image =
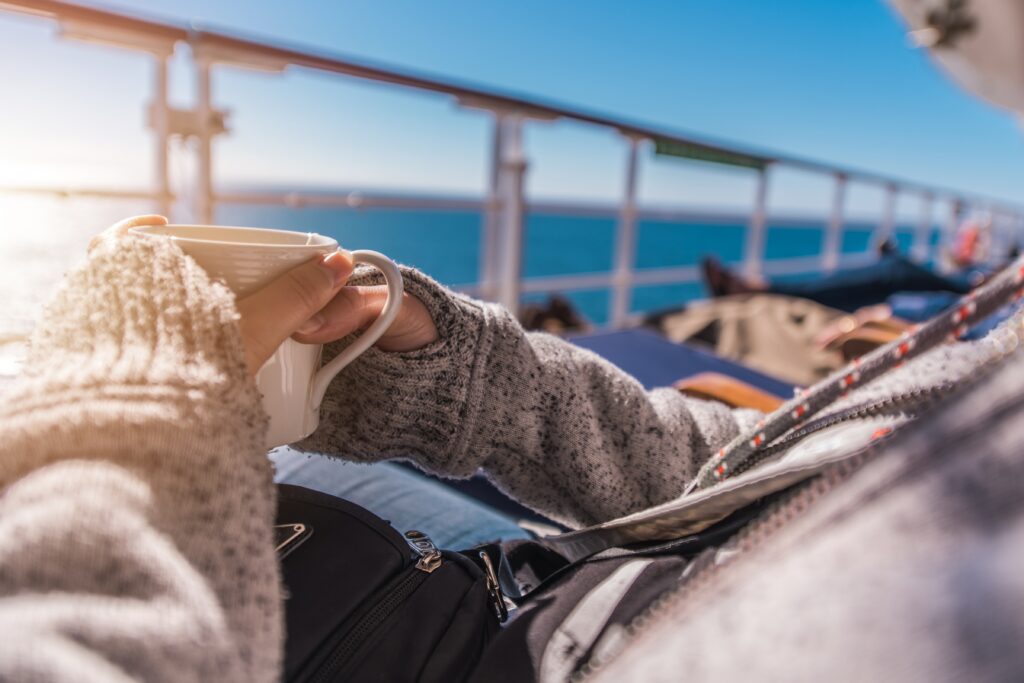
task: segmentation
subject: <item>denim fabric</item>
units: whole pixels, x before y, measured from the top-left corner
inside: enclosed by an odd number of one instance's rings
[[[304,454],[286,447],[273,450],[270,457],[276,464],[276,482],[302,486],[331,494],[362,506],[390,523],[402,533],[413,528],[427,533],[438,547],[457,550],[498,539],[506,540],[530,537],[528,533],[517,525],[513,519],[424,475],[410,471],[392,463],[358,464],[324,456]]]
[[[893,316],[911,322],[924,322],[934,317],[951,306],[959,300],[960,295],[948,292],[899,292],[889,297],[887,301],[892,311]]]
[[[971,289],[969,277],[960,275],[945,277],[938,275],[898,254],[887,254],[871,265],[841,270],[830,275],[807,282],[791,283],[772,283],[769,292],[809,299],[830,307],[850,312],[864,306],[882,303],[891,295],[898,292],[950,292],[963,295]]]

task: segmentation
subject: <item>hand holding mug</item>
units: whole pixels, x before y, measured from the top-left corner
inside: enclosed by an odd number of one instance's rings
[[[307,344],[323,344],[332,342],[364,328],[379,316],[387,299],[387,286],[344,287],[355,266],[350,253],[340,249],[327,255],[319,256],[286,272],[255,292],[239,300],[237,305],[241,316],[239,324],[248,367],[253,376],[288,336]],[[436,341],[438,334],[430,313],[422,302],[407,293],[403,293],[403,301],[396,319],[375,345],[383,350],[393,352],[413,351]],[[122,220],[95,237],[90,244],[90,250],[102,241],[120,238],[133,227],[167,225],[167,218],[159,215],[143,215]]]
[[[350,252],[339,250],[292,269],[252,294],[240,300],[237,305],[241,316],[240,327],[250,370],[254,375],[288,336],[305,344],[323,344],[332,342],[365,328],[380,316],[387,299],[387,286],[351,287],[344,286],[353,269],[353,261]],[[425,346],[438,338],[437,330],[427,309],[418,299],[403,291],[403,301],[397,317],[375,345],[385,351],[411,351]]]
[[[224,281],[235,292],[241,318],[239,323],[247,364],[255,378],[270,420],[268,447],[290,443],[309,435],[318,425],[320,404],[328,385],[338,372],[374,343],[388,351],[412,351],[437,339],[437,330],[424,304],[404,292],[400,270],[384,255],[369,251],[344,252],[331,238],[313,234],[254,228],[224,228],[216,226],[168,226],[166,217],[149,215],[123,220],[92,241],[115,239],[129,232],[172,238],[211,275]],[[356,263],[366,263],[383,272],[387,284],[380,287],[344,287]],[[322,367],[320,363],[321,345],[361,330],[359,336]]]

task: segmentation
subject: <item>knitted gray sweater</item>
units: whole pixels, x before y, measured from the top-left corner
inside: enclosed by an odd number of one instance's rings
[[[37,328],[22,377],[5,394],[0,414],[0,680],[274,680],[279,672],[283,640],[279,575],[270,535],[275,501],[271,469],[262,445],[267,421],[244,363],[232,296],[168,241],[132,238],[98,248],[84,267],[71,274]],[[620,515],[678,495],[704,459],[756,416],[661,390],[646,393],[637,382],[598,357],[550,336],[524,333],[507,311],[450,293],[416,271],[405,270],[408,290],[425,302],[435,319],[441,339],[426,349],[401,355],[370,350],[336,380],[323,406],[321,426],[301,447],[353,459],[409,458],[425,469],[445,476],[466,477],[481,468],[511,496],[568,524],[585,524]],[[875,391],[962,374],[988,359],[992,349],[982,343],[951,346],[921,358],[867,391]]]

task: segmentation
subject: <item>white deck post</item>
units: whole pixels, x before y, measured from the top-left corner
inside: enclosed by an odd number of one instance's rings
[[[834,193],[832,210],[827,228],[823,245],[821,267],[826,273],[835,271],[839,266],[842,237],[845,196],[847,177],[840,172],[835,175],[836,183]]]
[[[768,177],[768,168],[764,167],[758,170],[758,174],[753,208],[746,236],[744,254],[745,274],[750,278],[760,278],[763,273],[763,267],[766,237],[766,224]]]
[[[924,193],[922,197],[921,214],[915,231],[914,240],[911,248],[910,255],[912,260],[920,262],[924,262],[928,260],[930,248],[930,240],[932,228],[932,223],[933,203],[934,199],[932,193]]]
[[[988,253],[985,261],[987,265],[995,266],[1004,261],[1008,252],[1006,224],[1007,215],[1001,209],[993,207],[989,211],[990,222],[989,229]]]
[[[523,116],[507,113],[499,115],[499,124],[502,128],[499,148],[500,152],[498,187],[501,217],[498,238],[497,258],[500,263],[496,300],[514,314],[518,312],[520,302],[525,216],[524,185],[525,173],[527,167],[522,136]]]
[[[872,242],[869,246],[869,250],[875,249],[882,243],[891,238],[895,225],[895,212],[897,199],[899,188],[894,184],[887,184],[881,219],[872,238]]]
[[[155,192],[160,196],[157,202],[157,212],[168,217],[171,211],[171,191],[169,177],[168,143],[169,139],[168,80],[168,55],[154,54],[152,118],[151,123],[154,134],[154,174],[153,179]]]
[[[501,205],[499,183],[501,175],[502,133],[503,128],[501,114],[493,111],[493,133],[489,159],[490,169],[488,192],[483,217],[483,232],[481,238],[479,260],[479,294],[481,298],[491,300],[496,296],[499,273],[498,253],[501,217]]]
[[[965,202],[961,199],[955,198],[950,201],[949,212],[946,223],[944,227],[944,236],[946,244],[951,246],[953,240],[958,228],[961,217],[964,212]]]
[[[939,269],[943,272],[951,272],[957,269],[952,259],[952,255],[958,227],[965,205],[965,200],[953,196],[949,201],[948,212],[944,220],[940,219],[939,260]]]
[[[196,220],[203,224],[212,224],[214,219],[212,171],[212,123],[213,111],[211,99],[211,63],[201,55],[194,55],[196,67],[197,109],[199,127],[197,157],[197,173],[195,193],[195,205]]]
[[[610,314],[610,320],[612,327],[617,329],[623,327],[628,319],[631,300],[633,270],[635,265],[637,221],[637,206],[636,199],[638,168],[638,153],[641,139],[634,136],[628,136],[628,144],[623,198],[620,210],[614,259],[614,284]]]

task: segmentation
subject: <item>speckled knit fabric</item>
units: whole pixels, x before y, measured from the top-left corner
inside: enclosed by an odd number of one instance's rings
[[[324,403],[320,429],[297,447],[356,460],[376,460],[385,457],[410,459],[431,473],[466,478],[481,468],[498,487],[527,505],[571,526],[582,526],[613,518],[678,496],[706,457],[759,417],[755,411],[731,411],[722,404],[691,399],[670,388],[646,392],[638,381],[593,353],[543,333],[526,333],[504,308],[455,295],[418,271],[403,269],[407,290],[426,303],[440,332],[440,342],[406,355],[370,350],[336,379]],[[353,283],[378,282],[374,271],[360,270]],[[327,359],[343,346],[342,342],[325,349]]]
[[[277,679],[283,637],[278,569],[271,541],[275,507],[272,472],[263,450],[266,419],[244,363],[232,296],[166,240],[139,239],[98,249],[86,267],[72,274],[40,323],[22,377],[3,394],[0,417],[0,680],[145,681],[268,681]]]
[[[262,445],[267,423],[243,361],[232,298],[167,241],[132,239],[96,250],[85,267],[73,274],[41,322],[23,375],[2,399],[0,418],[0,680],[261,681],[278,677],[282,645],[280,587],[271,534],[274,503],[271,470]],[[525,333],[502,309],[454,295],[422,275],[406,269],[407,288],[429,306],[442,339],[415,353],[388,354],[372,350],[343,372],[329,390],[319,429],[302,447],[358,460],[404,457],[442,476],[467,476],[481,468],[512,496],[574,526],[607,519],[678,495],[703,460],[757,416],[663,391],[649,392],[602,359],[547,335]],[[919,377],[925,382],[961,376],[987,361],[991,344],[984,342],[916,360],[885,380],[892,391]],[[660,672],[673,671],[678,642],[646,662]]]

